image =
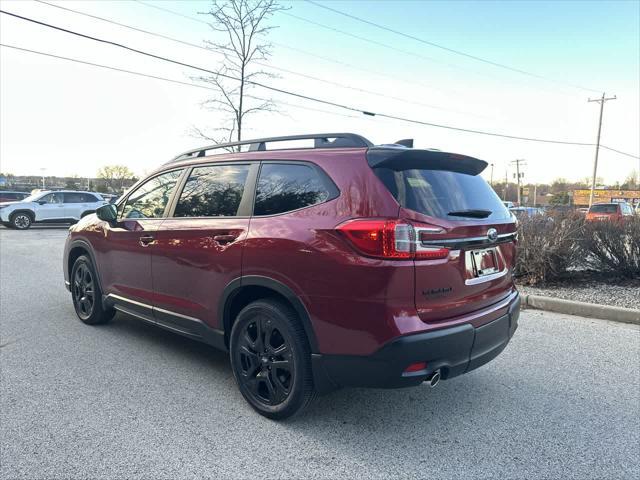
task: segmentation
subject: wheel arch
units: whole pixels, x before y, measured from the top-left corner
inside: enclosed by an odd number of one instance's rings
[[[84,240],[80,239],[76,239],[69,244],[66,266],[68,278],[71,280],[71,271],[75,262],[79,256],[84,254],[88,255],[94,267],[94,270],[96,274],[98,285],[101,291],[103,292],[99,269],[97,264],[93,250],[90,244]]]
[[[225,344],[228,348],[230,332],[235,318],[242,308],[253,301],[263,298],[276,298],[280,299],[293,308],[301,322],[308,340],[312,354],[318,352],[318,344],[308,311],[299,297],[286,285],[269,277],[257,276],[245,276],[235,279],[226,286],[222,294],[218,312],[218,318],[222,319],[222,326]]]
[[[34,211],[27,208],[20,208],[22,209],[17,209],[13,211],[9,214],[9,220],[11,221],[15,215],[22,213],[26,213],[31,219],[32,223],[35,222],[35,213]]]

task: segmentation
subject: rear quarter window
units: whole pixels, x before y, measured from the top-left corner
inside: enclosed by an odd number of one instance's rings
[[[261,168],[256,190],[256,196],[254,210],[255,216],[280,214],[325,202],[337,196],[337,188],[318,169],[306,164],[290,164],[264,163]]]
[[[486,210],[491,212],[487,219],[496,220],[503,220],[511,218],[511,214],[493,190],[481,176],[443,170],[417,169],[393,170],[386,168],[374,168],[374,172],[402,207],[433,217],[451,220],[470,220],[466,217],[450,216],[449,213],[471,210]]]

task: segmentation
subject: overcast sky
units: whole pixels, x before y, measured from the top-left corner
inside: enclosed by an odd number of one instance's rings
[[[276,87],[372,111],[457,127],[516,135],[591,143],[595,141],[599,105],[586,102],[603,91],[619,98],[605,104],[602,144],[636,155],[640,155],[640,1],[577,2],[464,2],[336,1],[323,4],[446,47],[539,75],[547,80],[506,70],[359,22],[303,1],[291,1],[288,13],[368,40],[360,39],[281,13],[270,22],[279,26],[268,38],[273,44],[271,66],[353,87],[349,89],[273,69],[280,77],[264,81]],[[212,128],[224,123],[223,115],[200,108],[210,91],[64,61],[0,47],[0,171],[14,174],[65,175],[94,176],[100,165],[125,164],[140,176],[179,153],[204,143],[188,134],[191,127]],[[494,179],[504,179],[506,166],[515,158],[526,159],[525,181],[547,182],[559,177],[578,180],[591,174],[595,148],[536,143],[472,134],[362,115],[254,88],[252,95],[279,100],[281,112],[260,114],[249,118],[245,138],[317,132],[343,131],[359,133],[380,144],[413,137],[417,145],[476,156],[494,164]],[[188,82],[196,72],[0,14],[1,43]],[[35,2],[2,0],[1,9],[214,70],[220,66],[220,56],[204,50],[152,36]],[[216,38],[207,25],[131,1],[75,1],[56,4],[199,45],[206,39]],[[640,160],[601,150],[599,173],[607,182],[623,181]],[[209,3],[205,1],[163,1],[154,4],[203,21]]]

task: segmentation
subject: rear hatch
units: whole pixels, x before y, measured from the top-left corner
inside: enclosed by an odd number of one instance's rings
[[[596,204],[592,205],[587,214],[586,219],[589,220],[609,220],[614,218],[618,216],[619,212],[618,211],[619,206],[616,204]]]
[[[448,319],[487,307],[509,296],[514,289],[512,275],[515,258],[516,221],[493,190],[480,175],[488,163],[469,157],[437,151],[400,148],[374,148],[368,152],[369,163],[376,175],[400,204],[399,218],[414,226],[415,252],[415,305],[422,320],[430,323]]]

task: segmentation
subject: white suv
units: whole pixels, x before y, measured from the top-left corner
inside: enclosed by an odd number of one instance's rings
[[[0,222],[5,226],[18,229],[27,229],[35,222],[52,222],[73,223],[88,214],[92,213],[99,207],[106,204],[101,195],[97,193],[80,191],[40,191],[18,202],[0,203]]]

